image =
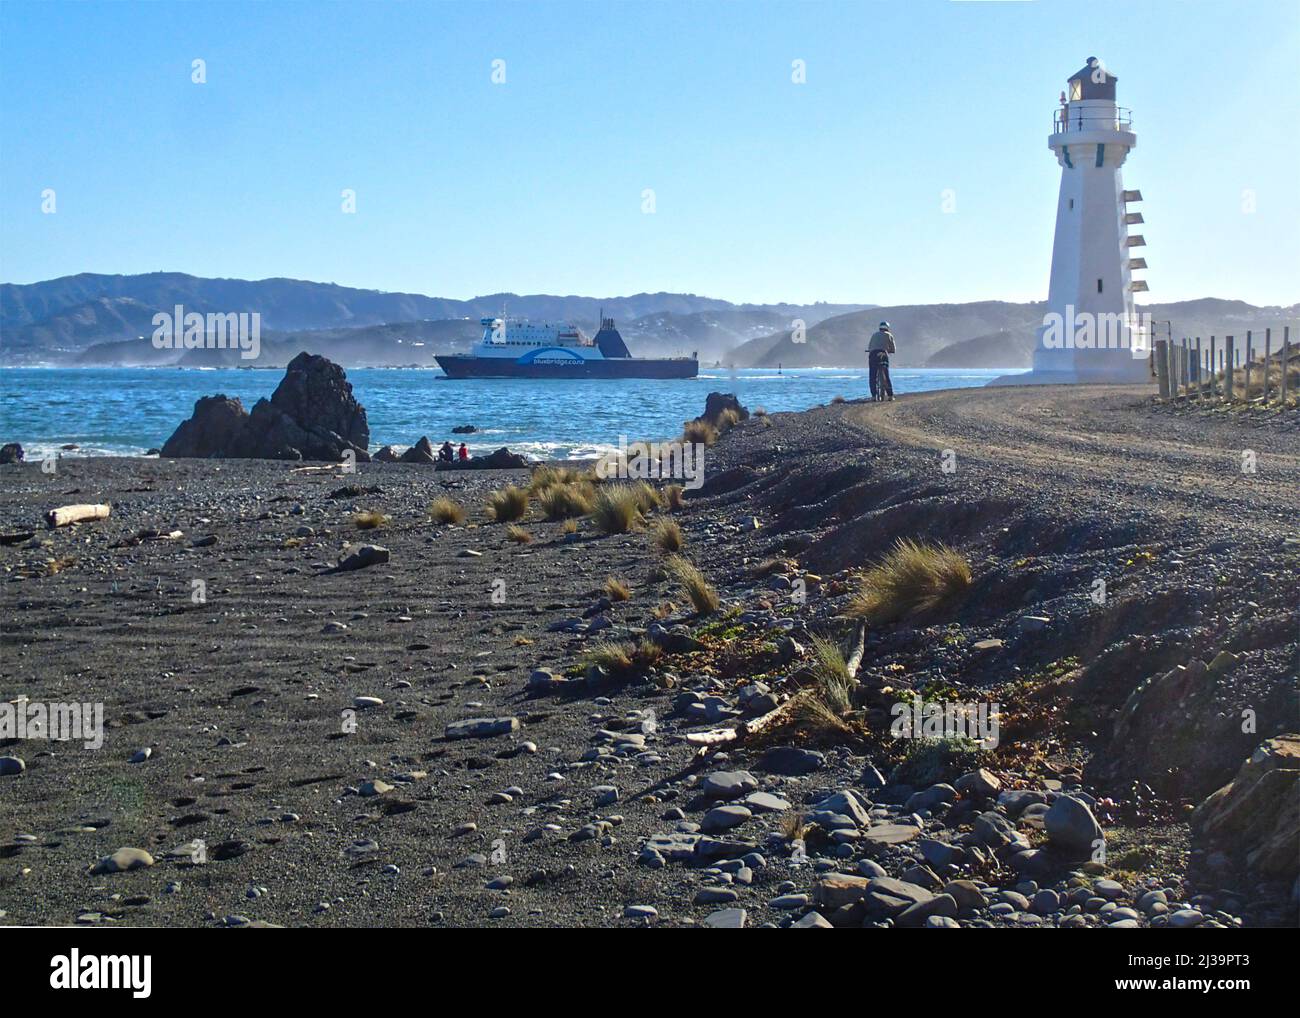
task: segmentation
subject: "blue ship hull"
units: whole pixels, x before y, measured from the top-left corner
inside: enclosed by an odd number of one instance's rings
[[[439,355],[434,358],[450,379],[472,378],[595,379],[681,379],[698,377],[698,360],[694,358],[635,358],[627,357],[574,359],[570,362],[524,362],[506,357],[477,357],[465,355]]]

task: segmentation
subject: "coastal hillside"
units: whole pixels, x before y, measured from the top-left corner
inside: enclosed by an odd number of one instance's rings
[[[362,329],[406,323],[471,322],[498,314],[570,321],[593,331],[602,313],[622,322],[645,321],[645,326],[628,334],[654,340],[654,346],[700,349],[720,354],[740,342],[771,331],[795,317],[814,322],[867,305],[736,305],[724,300],[679,293],[644,293],[623,297],[493,294],[462,300],[368,290],[294,279],[239,280],[202,278],[181,273],[114,275],[87,273],[29,284],[0,284],[0,363],[86,363],[80,355],[97,347],[88,363],[171,364],[177,359],[171,351],[157,352],[137,346],[97,349],[152,334],[152,315],[182,305],[188,313],[260,313],[263,335]],[[417,330],[338,334],[330,338],[341,361],[350,366],[412,363],[402,345],[421,341]],[[318,341],[317,335],[287,342],[286,350]],[[656,324],[664,325],[663,343],[651,327]],[[446,326],[444,330],[459,336],[461,326]]]
[[[747,342],[733,352],[731,362],[740,367],[862,366],[867,341],[881,320],[888,320],[898,340],[898,352],[892,363],[899,367],[1015,368],[1029,366],[1037,328],[1042,324],[1045,304],[1038,302],[1024,304],[992,301],[961,304],[883,306],[829,318],[808,329],[804,343],[795,343],[788,329]],[[1139,311],[1151,314],[1157,336],[1169,329],[1174,337],[1237,334],[1240,338],[1247,329],[1277,328],[1287,323],[1295,324],[1300,315],[1300,304],[1287,307],[1257,307],[1242,301],[1206,298],[1196,300],[1139,306]]]

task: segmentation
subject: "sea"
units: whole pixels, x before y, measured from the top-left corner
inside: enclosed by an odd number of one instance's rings
[[[439,369],[348,369],[347,376],[368,414],[372,452],[385,444],[402,448],[427,435],[436,447],[446,439],[464,440],[473,454],[487,453],[503,446],[537,459],[585,459],[618,447],[620,441],[668,439],[679,435],[683,421],[702,412],[709,391],[734,392],[745,407],[773,412],[802,410],[840,398],[855,399],[869,394],[865,367],[861,370],[834,368],[788,369],[703,369],[691,380],[603,380],[447,379]],[[161,446],[202,396],[217,394],[240,398],[248,410],[260,397],[269,397],[283,376],[281,370],[141,368],[0,368],[0,442],[21,442],[29,461],[56,450],[62,456],[136,456]],[[895,394],[982,386],[1008,370],[892,369]],[[452,435],[452,427],[472,424],[478,431],[468,436]]]

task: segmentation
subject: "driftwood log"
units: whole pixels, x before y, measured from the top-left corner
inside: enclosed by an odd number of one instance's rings
[[[48,526],[52,529],[82,522],[98,520],[107,518],[110,513],[110,506],[105,504],[74,504],[50,510],[46,516]]]

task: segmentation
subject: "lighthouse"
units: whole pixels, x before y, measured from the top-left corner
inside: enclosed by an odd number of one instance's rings
[[[1017,382],[1149,382],[1150,328],[1135,315],[1134,293],[1147,291],[1146,282],[1132,276],[1147,265],[1141,255],[1145,239],[1135,230],[1144,220],[1136,206],[1141,200],[1140,191],[1123,189],[1122,167],[1136,143],[1130,111],[1117,105],[1117,79],[1096,57],[1089,57],[1084,67],[1068,79],[1047,140],[1061,171],[1047,307],[1038,335],[1031,374],[1015,377]]]

